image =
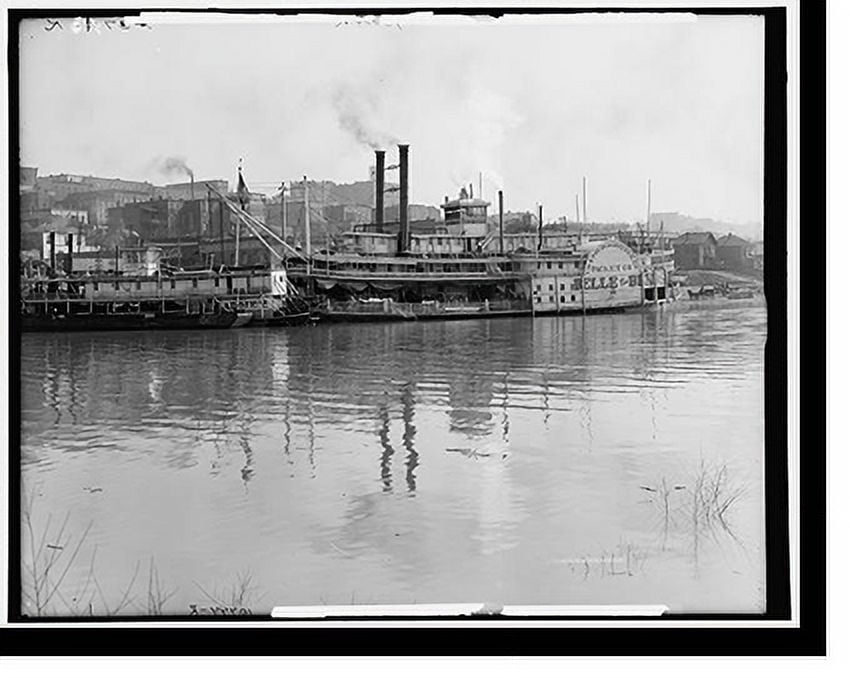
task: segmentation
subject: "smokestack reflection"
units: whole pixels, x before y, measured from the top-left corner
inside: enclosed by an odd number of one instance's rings
[[[401,393],[402,411],[402,416],[404,425],[403,444],[408,453],[405,463],[406,469],[406,480],[408,492],[412,493],[416,491],[416,479],[415,470],[419,464],[419,456],[414,447],[414,440],[416,432],[416,428],[413,422],[415,407],[414,409],[415,401],[412,383],[408,382],[403,388]]]
[[[389,441],[390,420],[389,413],[386,405],[382,405],[379,411],[379,415],[380,427],[378,435],[382,450],[380,461],[380,473],[383,492],[392,492],[392,484],[391,459],[395,452]]]

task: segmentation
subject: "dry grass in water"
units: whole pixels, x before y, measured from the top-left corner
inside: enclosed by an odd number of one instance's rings
[[[686,529],[692,541],[694,558],[698,559],[701,540],[708,536],[719,545],[721,536],[728,536],[739,545],[743,545],[733,529],[733,509],[747,493],[745,485],[733,481],[727,463],[711,465],[700,459],[699,466],[685,482],[673,482],[663,475],[653,486],[643,485],[639,487],[649,494],[649,502],[655,506],[661,518],[663,538],[662,551],[667,549],[669,536],[674,532],[680,533]]]

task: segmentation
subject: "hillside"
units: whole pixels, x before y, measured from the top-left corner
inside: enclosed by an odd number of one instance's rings
[[[663,221],[664,231],[677,233],[694,232],[711,232],[718,236],[731,233],[750,241],[763,241],[763,233],[762,224],[755,222],[740,224],[721,221],[709,218],[697,218],[675,212],[667,212],[665,213],[653,213],[651,217],[651,226],[652,230],[658,229]]]

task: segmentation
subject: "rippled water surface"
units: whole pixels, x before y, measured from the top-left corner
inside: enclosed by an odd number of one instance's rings
[[[34,611],[31,543],[38,547],[36,563],[58,562],[48,579],[60,583],[46,604],[44,586],[38,608],[43,614],[95,611],[188,613],[191,607],[234,602],[261,613],[275,605],[482,602],[517,604],[663,603],[677,610],[761,611],[764,603],[763,468],[763,355],[767,316],[762,308],[694,309],[610,316],[346,325],[224,331],[24,335],[22,353],[22,474],[31,528],[24,524],[24,604]]]

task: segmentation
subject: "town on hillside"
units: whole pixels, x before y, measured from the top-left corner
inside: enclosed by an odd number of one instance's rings
[[[92,256],[103,251],[108,258],[114,249],[158,245],[187,266],[208,265],[212,261],[195,261],[201,239],[232,242],[238,221],[232,211],[223,208],[217,194],[240,199],[246,211],[260,219],[297,250],[304,246],[306,209],[310,211],[312,249],[334,249],[342,234],[361,224],[375,221],[374,166],[368,180],[340,183],[324,180],[297,180],[284,182],[270,195],[249,190],[238,193],[224,178],[196,180],[186,167],[189,181],[158,185],[149,182],[61,173],[41,177],[35,167],[20,167],[20,244],[22,261],[47,260],[48,234],[55,233],[55,254],[60,257],[66,252],[66,234],[73,234],[75,255]],[[676,272],[704,272],[691,278],[690,284],[712,284],[724,279],[705,275],[708,270],[759,277],[763,276],[763,240],[746,239],[732,232],[736,225],[705,219],[695,219],[674,213],[652,213],[649,229],[672,239]],[[640,229],[641,224],[582,222],[565,217],[546,219],[542,231],[614,233]],[[523,233],[537,229],[538,210],[504,212],[504,233]],[[439,206],[412,203],[407,207],[410,224],[425,227],[438,223],[442,218]],[[240,261],[246,265],[264,263],[268,252],[246,232],[240,245]],[[384,221],[395,220],[399,204],[398,185],[387,181],[383,203]],[[231,249],[215,247],[215,254],[231,260],[234,254]],[[491,214],[487,220],[495,228],[499,216]],[[474,186],[468,185],[469,196],[474,195]]]

